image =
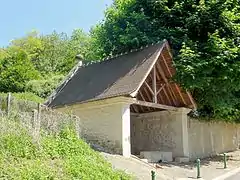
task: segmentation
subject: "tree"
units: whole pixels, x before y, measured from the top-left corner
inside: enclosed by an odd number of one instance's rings
[[[237,0],[172,0],[144,0],[140,1],[136,0],[115,0],[112,6],[107,9],[104,21],[96,26],[91,32],[94,41],[94,45],[97,53],[97,58],[128,51],[160,40],[167,39],[173,49],[175,64],[178,72],[175,78],[181,85],[191,91],[198,103],[200,112],[213,116],[226,118],[235,116],[233,112],[238,112],[239,102],[240,82],[239,78],[240,72],[240,12],[240,6]]]
[[[21,49],[17,47],[12,47],[5,49],[1,49],[0,54],[0,92],[23,92],[28,81],[34,79],[38,79],[40,76],[38,72],[35,69],[29,58],[27,53]]]
[[[77,29],[73,31],[71,36],[69,36],[65,33],[58,33],[54,31],[53,33],[49,35],[41,36],[41,40],[42,40],[44,45],[44,49],[41,55],[40,56],[40,64],[39,66],[41,71],[45,73],[52,72],[52,73],[56,73],[65,74],[70,71],[73,66],[77,63],[76,60],[76,55],[80,55],[84,58],[82,59],[87,59],[88,56],[90,37],[81,30]]]

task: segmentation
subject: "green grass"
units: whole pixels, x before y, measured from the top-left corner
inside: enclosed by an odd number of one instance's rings
[[[43,180],[48,179],[52,180],[56,179],[67,180],[73,179],[90,180],[121,180],[127,180],[132,178],[130,176],[122,172],[113,170],[111,166],[101,155],[90,148],[89,145],[82,140],[77,138],[74,132],[71,128],[65,128],[57,135],[47,135],[42,134],[41,139],[39,144],[35,144],[32,139],[25,130],[15,123],[12,124],[6,123],[6,125],[1,125],[2,129],[11,127],[10,131],[0,131],[0,179],[13,180],[25,179],[34,180]]]
[[[28,92],[25,92],[21,93],[11,93],[12,96],[18,100],[24,100],[31,101],[39,103],[43,103],[44,101],[44,99],[32,93]],[[0,92],[0,97],[7,97],[7,93],[4,93]]]

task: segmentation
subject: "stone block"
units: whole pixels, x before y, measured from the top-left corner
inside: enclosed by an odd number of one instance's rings
[[[172,156],[172,152],[168,152],[154,151],[144,151],[140,152],[140,158],[143,158],[149,160],[147,161],[153,163],[162,162],[171,162],[173,161]]]
[[[184,163],[190,162],[189,161],[189,157],[176,157],[175,160],[175,162]]]

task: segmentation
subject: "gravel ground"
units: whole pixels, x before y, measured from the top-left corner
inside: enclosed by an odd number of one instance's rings
[[[156,180],[175,180],[183,178],[192,179],[196,179],[196,167],[194,162],[186,163],[168,163],[154,164],[146,163],[135,157],[125,158],[119,155],[113,155],[105,153],[102,153],[107,160],[112,163],[113,167],[119,169],[126,171],[128,173],[135,175],[136,178],[140,180],[146,180],[151,179],[151,172],[153,169],[156,173]],[[201,159],[201,177],[205,180],[211,180],[232,170],[240,166],[240,151],[236,151],[227,153],[227,159],[228,157],[227,165],[227,169],[223,169],[223,156],[219,155],[211,158]]]

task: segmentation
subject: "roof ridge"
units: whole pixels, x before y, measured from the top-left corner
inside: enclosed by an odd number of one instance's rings
[[[95,64],[106,61],[111,60],[118,57],[129,54],[130,53],[138,51],[148,47],[151,46],[163,43],[167,41],[165,38],[164,40],[155,42],[155,43],[148,44],[144,46],[139,47],[141,48],[131,49],[130,51],[122,52],[123,53],[113,55],[107,56],[105,58],[98,60],[88,61],[86,64],[82,63],[84,64],[80,67],[88,67],[90,65]]]

